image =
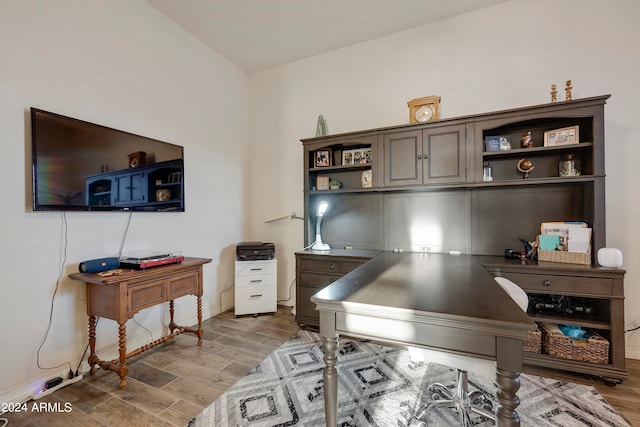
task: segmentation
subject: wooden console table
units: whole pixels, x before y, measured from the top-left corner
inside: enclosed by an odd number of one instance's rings
[[[125,270],[122,274],[107,275],[76,273],[68,275],[73,279],[86,283],[87,299],[87,311],[89,326],[89,336],[90,354],[88,360],[91,376],[95,373],[97,364],[103,369],[116,372],[120,378],[119,388],[125,388],[128,371],[125,360],[163,343],[184,332],[193,333],[198,337],[198,345],[202,345],[202,309],[203,281],[202,266],[213,260],[205,258],[185,258],[182,263],[156,267],[140,271]],[[170,315],[169,334],[137,349],[128,354],[126,348],[126,322],[140,310],[169,301]],[[109,361],[100,360],[95,352],[96,334],[96,317],[106,317],[119,323],[119,358]],[[180,326],[174,323],[174,299],[191,294],[197,297],[197,309],[198,325],[197,329]]]

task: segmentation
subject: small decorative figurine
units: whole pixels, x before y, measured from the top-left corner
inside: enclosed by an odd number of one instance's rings
[[[552,84],[551,87],[551,103],[553,103],[557,102],[557,89],[556,84]]]
[[[533,171],[535,167],[534,166],[530,160],[526,159],[520,159],[517,165],[517,170],[522,173],[524,174],[523,179],[528,179],[529,177],[529,173]]]
[[[566,83],[565,94],[566,92],[566,101],[568,101],[572,100],[572,94],[571,92],[572,88],[571,84],[571,80],[567,80]]]
[[[530,148],[533,146],[533,142],[532,138],[531,131],[528,131],[528,132],[522,135],[521,138],[521,147],[524,148]]]

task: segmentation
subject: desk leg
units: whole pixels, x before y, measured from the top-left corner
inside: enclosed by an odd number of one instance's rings
[[[177,327],[177,326],[174,321],[174,300],[170,300],[169,303],[170,319],[169,328],[169,332],[172,333]]]
[[[496,415],[497,426],[520,426],[520,419],[516,409],[519,405],[520,401],[516,394],[520,387],[520,374],[516,372],[511,372],[497,369],[497,382],[499,389],[497,397],[499,402],[499,406]]]
[[[503,337],[499,337],[497,341],[497,360],[496,379],[499,389],[497,393],[497,398],[499,406],[496,412],[496,423],[498,427],[516,427],[520,426],[520,419],[516,410],[520,403],[517,393],[520,388],[520,373],[523,369],[522,354],[522,340]]]
[[[338,348],[338,334],[332,337],[322,336],[325,366],[323,374],[324,395],[326,426],[337,426],[337,390],[338,386],[337,357],[336,353]]]
[[[94,375],[96,371],[95,365],[96,365],[98,359],[95,352],[96,334],[96,318],[93,314],[88,317],[89,339],[90,354],[88,360],[87,360],[90,366],[90,375]]]
[[[126,365],[126,322],[124,323],[119,323],[119,367],[116,371],[120,378],[119,388],[122,389],[126,387],[126,377],[128,373],[128,369]]]
[[[197,343],[200,347],[202,344],[203,331],[202,326],[202,300],[201,295],[197,295],[197,309],[198,327],[197,331],[198,341]]]

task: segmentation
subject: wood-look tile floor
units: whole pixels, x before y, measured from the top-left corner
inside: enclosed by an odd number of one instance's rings
[[[82,381],[64,388],[38,401],[58,405],[62,412],[47,412],[7,413],[0,416],[8,420],[7,427],[127,426],[141,427],[183,426],[268,355],[295,334],[298,329],[289,307],[279,307],[276,315],[245,316],[236,318],[231,310],[203,322],[205,333],[202,347],[196,346],[196,338],[189,334],[181,335],[162,345],[128,360],[129,372],[126,389],[118,389],[119,378],[114,373],[98,370],[95,376],[86,375]],[[632,426],[640,427],[640,360],[627,359],[630,379],[614,387],[607,386],[598,380],[562,372],[528,368],[525,372],[594,386]],[[65,403],[69,403],[70,411],[65,413]]]

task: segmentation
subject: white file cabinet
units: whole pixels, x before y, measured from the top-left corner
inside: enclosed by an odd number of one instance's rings
[[[271,260],[249,261],[235,261],[235,315],[254,314],[272,312],[277,312],[277,259]]]

